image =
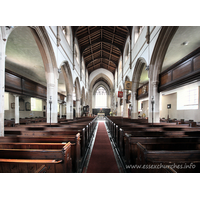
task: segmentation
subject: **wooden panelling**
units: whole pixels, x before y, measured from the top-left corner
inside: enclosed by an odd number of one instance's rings
[[[46,98],[46,93],[45,89],[46,90],[45,86],[43,86],[39,84],[27,79],[23,79],[23,94],[28,95],[33,97],[42,98]]]
[[[24,87],[23,85],[24,89],[24,90],[29,91],[31,91],[35,93],[36,91],[36,87],[37,85],[32,82],[28,81],[29,80],[25,80],[23,81]]]
[[[21,78],[7,72],[5,72],[5,82],[7,86],[10,86],[21,89]]]
[[[26,78],[6,69],[5,74],[5,91],[8,92],[12,92],[17,94],[26,95],[33,97],[39,98],[46,99],[47,93],[47,89],[46,87],[35,82]],[[59,94],[61,100],[64,100],[65,96],[61,94]]]
[[[191,62],[191,60],[188,61],[179,67],[177,67],[177,68],[173,70],[173,80],[175,80],[182,77],[186,75],[192,71]]]
[[[161,85],[165,85],[165,84],[170,82],[171,80],[171,71],[166,73],[162,75],[161,74],[160,83]]]
[[[193,59],[194,71],[197,70],[199,70],[200,68],[200,55],[199,55]]]
[[[165,91],[170,89],[174,89],[190,83],[195,81],[199,80],[200,76],[200,48],[197,49],[186,56],[174,64],[166,70],[164,71],[159,75],[160,77],[159,92]]]
[[[41,95],[45,95],[44,94],[46,95],[46,88],[44,87],[42,87],[38,85],[36,88],[36,92]]]

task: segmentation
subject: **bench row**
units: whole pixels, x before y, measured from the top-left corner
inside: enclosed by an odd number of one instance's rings
[[[78,125],[72,129],[72,130],[68,128],[69,125],[59,127],[59,123],[56,127],[51,127],[50,130],[48,126],[27,126],[15,127],[15,131],[9,127],[5,130],[6,136],[1,138],[0,139],[0,151],[2,151],[2,154],[0,154],[0,159],[14,159],[12,165],[15,164],[16,167],[11,166],[11,168],[20,171],[18,172],[24,171],[20,167],[24,168],[25,165],[26,171],[30,172],[28,165],[30,168],[30,161],[21,163],[19,168],[19,163],[15,163],[17,159],[30,159],[35,160],[34,169],[38,168],[42,164],[46,164],[44,163],[36,163],[43,157],[37,157],[37,155],[41,155],[45,152],[52,156],[51,158],[54,158],[53,163],[49,163],[49,161],[45,161],[48,166],[52,166],[53,167],[48,167],[47,172],[66,172],[59,166],[64,164],[65,157],[69,160],[67,166],[72,166],[70,171],[70,167],[67,168],[67,172],[78,172],[80,168],[82,160],[86,150],[86,144],[88,144],[97,122],[96,118],[92,118],[92,122],[90,118],[86,120],[80,119],[79,122],[81,123],[85,122],[85,127],[80,130],[80,125]],[[63,155],[64,150],[60,147],[64,144],[62,143],[68,144],[70,151],[68,151],[69,155],[67,156]],[[58,152],[57,148],[59,148],[60,153],[64,156],[62,159],[54,152]],[[1,166],[10,165],[12,164],[10,162],[5,164],[5,160],[1,162]],[[24,157],[24,152],[25,150],[28,157]],[[45,155],[45,159],[49,156]],[[6,157],[2,156],[6,154]]]
[[[198,163],[200,162],[200,151],[199,153],[200,145],[200,141],[199,137],[200,133],[200,128],[194,128],[178,125],[166,123],[167,124],[155,124],[152,128],[149,124],[139,120],[134,120],[130,124],[130,120],[122,119],[111,117],[107,117],[106,125],[109,129],[113,139],[116,145],[125,164],[128,168],[127,171],[138,172],[138,171],[145,172],[149,172],[149,170],[140,169],[136,169],[135,165],[143,165],[152,163],[157,164],[159,162],[168,165],[172,162],[177,163],[189,163],[193,162]],[[177,169],[178,172],[199,172],[200,169],[197,163],[195,169],[196,170],[187,168],[188,169]],[[147,159],[147,152],[152,150],[151,155],[154,154],[157,159],[158,160],[154,163],[152,159]],[[153,172],[160,172],[162,171],[156,170],[154,168]],[[197,157],[193,157],[194,152],[196,152]],[[179,159],[180,155],[183,155],[182,160]],[[140,148],[142,144],[144,148]],[[174,156],[174,160],[170,159]],[[142,157],[145,159],[140,159]]]

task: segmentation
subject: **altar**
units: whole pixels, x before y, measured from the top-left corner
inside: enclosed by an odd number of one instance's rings
[[[110,110],[110,108],[93,108],[92,110],[92,114],[98,116],[104,116],[102,117],[106,116],[109,116]]]
[[[99,113],[97,114],[99,118],[99,116],[104,117],[105,115],[105,113]]]

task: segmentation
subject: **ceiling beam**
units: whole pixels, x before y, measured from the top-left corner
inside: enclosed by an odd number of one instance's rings
[[[117,33],[114,34],[119,37],[124,41],[126,39],[127,35],[126,33],[126,36],[121,35]],[[107,32],[111,34],[113,34],[113,32],[104,28],[103,27],[103,31]],[[116,29],[115,25],[114,28],[115,29]]]
[[[90,33],[86,32],[88,33],[84,33],[81,35],[79,37],[77,33],[77,37],[80,41],[81,40],[85,38],[88,39],[88,36],[92,36],[91,35],[101,31],[101,28],[97,28],[99,29],[90,30]]]
[[[103,64],[106,66],[107,64],[100,62],[87,68],[89,71],[92,67],[93,68],[100,65],[100,67],[104,68],[106,68],[102,66],[104,65]],[[112,66],[108,66],[110,67],[115,69],[116,68]]]
[[[123,51],[123,46],[115,44],[112,44],[111,41],[104,38],[102,39],[100,38],[95,40],[91,43],[93,44],[88,45],[87,43],[87,45],[83,45],[81,48],[81,53],[82,53],[86,50],[84,49],[91,48],[89,47],[97,44],[101,42],[106,43],[110,45],[114,46],[119,50],[122,55]]]
[[[109,67],[111,56],[112,51],[113,47],[114,46],[111,46],[109,59],[108,66],[108,70],[109,68]],[[114,41],[116,28],[114,27],[112,39],[112,45]]]
[[[102,55],[103,52],[106,53],[110,54],[110,52],[103,49],[101,50],[102,49],[95,51],[94,50],[93,54],[99,53],[99,51]],[[112,53],[112,56],[118,59],[120,58],[120,55],[119,55]],[[86,59],[92,55],[90,54],[86,56],[83,57]]]
[[[115,64],[112,60],[106,59],[108,58],[98,57],[100,58],[96,58],[96,59],[89,62],[86,67],[88,68],[89,65],[94,62],[98,60],[107,60],[105,61],[112,62],[115,66],[116,67],[117,67],[116,62]],[[102,62],[103,61],[101,61],[101,62]]]
[[[92,43],[91,40],[89,27],[88,25],[88,35],[90,43],[91,44]],[[94,59],[92,46],[91,45],[91,49],[92,57],[93,61],[91,62],[94,62]],[[93,69],[94,71],[94,68]]]

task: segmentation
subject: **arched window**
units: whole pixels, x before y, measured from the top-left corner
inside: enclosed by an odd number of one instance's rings
[[[71,39],[71,34],[70,27],[68,26],[64,26],[62,27],[63,31],[63,32],[67,41],[69,44],[70,45],[71,44],[70,37]]]
[[[99,87],[97,91],[96,92],[96,105],[95,103],[96,107],[97,108],[106,108],[107,106],[107,94],[106,90],[102,87]]]

